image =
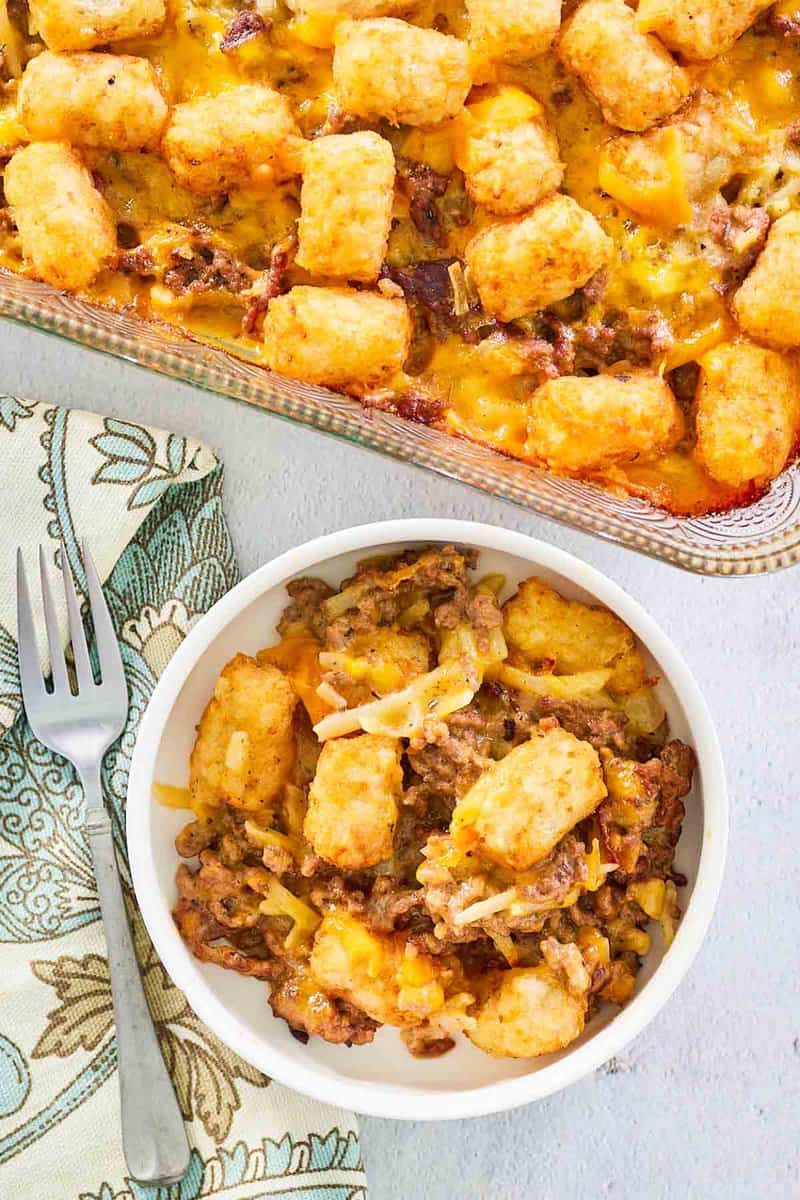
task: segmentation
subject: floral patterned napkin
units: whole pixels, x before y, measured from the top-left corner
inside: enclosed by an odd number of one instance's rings
[[[125,422],[2,395],[0,402],[0,485],[5,517],[0,559],[0,1196],[51,1200],[255,1200],[261,1197],[302,1197],[306,1200],[366,1200],[366,1185],[353,1115],[305,1099],[275,1084],[232,1053],[199,1021],[156,957],[135,906],[126,864],[124,809],[129,765],[139,720],[161,671],[190,626],[238,579],[236,561],[222,511],[222,467],[200,442]],[[142,1187],[127,1177],[120,1137],[115,1044],[107,959],[89,852],[82,830],[82,794],[71,766],[36,742],[21,710],[16,658],[13,565],[16,543],[22,544],[30,568],[39,542],[52,558],[63,541],[79,583],[83,579],[77,546],[86,537],[104,580],[125,663],[131,704],[126,730],[106,758],[104,780],[114,823],[117,848],[147,995],[193,1146],[190,1168],[181,1183],[161,1188]]]

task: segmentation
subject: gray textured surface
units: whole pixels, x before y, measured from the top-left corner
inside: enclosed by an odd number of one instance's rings
[[[492,522],[548,539],[607,572],[646,605],[686,654],[710,703],[723,743],[731,790],[732,832],[727,880],[712,931],[687,980],[659,1017],[620,1059],[592,1078],[540,1104],[494,1118],[450,1124],[408,1125],[364,1119],[363,1140],[373,1200],[576,1200],[607,1195],[617,1200],[717,1200],[800,1197],[800,1008],[798,1001],[800,862],[797,846],[800,763],[798,664],[800,657],[800,570],[753,580],[705,581],[565,530],[465,489],[71,345],[1,322],[0,331],[1,390],[148,421],[203,437],[219,451],[227,468],[227,511],[244,572],[308,537],[348,525],[400,516],[455,516]]]

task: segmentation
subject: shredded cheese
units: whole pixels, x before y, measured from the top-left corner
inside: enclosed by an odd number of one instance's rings
[[[321,920],[320,916],[313,908],[291,892],[274,877],[271,877],[269,886],[269,890],[264,899],[259,905],[259,911],[264,915],[292,918],[293,926],[285,941],[287,949],[294,949],[304,942],[310,940]]]
[[[191,793],[187,787],[181,787],[155,782],[153,786],[153,794],[157,803],[163,807],[178,809],[193,809]]]
[[[489,917],[502,910],[509,908],[517,897],[516,888],[511,888],[485,899],[471,904],[454,916],[453,922],[458,928]]]
[[[427,719],[440,719],[469,704],[481,681],[458,663],[448,662],[432,671],[418,677],[405,688],[380,699],[342,712],[332,713],[314,726],[314,731],[321,742],[350,734],[358,730],[395,737],[410,738],[419,733]]]
[[[328,681],[324,681],[317,687],[316,692],[319,697],[330,709],[337,710],[342,710],[347,708],[347,701]]]

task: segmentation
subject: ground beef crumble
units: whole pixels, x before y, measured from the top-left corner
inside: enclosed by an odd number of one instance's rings
[[[409,215],[416,229],[425,237],[439,247],[446,243],[446,234],[442,221],[442,217],[436,202],[444,196],[448,188],[450,176],[436,172],[427,164],[398,156],[396,162],[399,184],[409,199]]]
[[[157,266],[154,256],[147,246],[139,245],[134,248],[120,250],[117,261],[117,268],[125,274],[134,274],[144,278],[156,276]]]
[[[713,205],[709,218],[709,233],[713,240],[728,253],[729,259],[723,270],[721,282],[717,289],[725,294],[739,287],[751,269],[766,243],[771,221],[769,214],[765,208],[729,204],[721,195]]]
[[[446,822],[456,802],[491,764],[488,741],[480,712],[471,705],[446,719],[447,735],[443,741],[409,750],[407,756],[412,773],[411,782],[404,794],[403,802],[421,814],[433,812]]]
[[[401,288],[409,304],[422,310],[434,336],[442,338],[457,327],[457,318],[455,312],[450,267],[459,260],[451,257],[427,262],[421,262],[404,268],[384,266],[382,276],[389,279]]]
[[[255,37],[266,35],[270,30],[272,22],[252,10],[244,10],[236,15],[229,23],[225,29],[219,48],[222,53],[228,53],[237,49]]]
[[[767,19],[767,26],[770,30],[782,34],[786,39],[800,38],[800,16],[782,13],[774,9],[769,12]]]
[[[691,789],[696,757],[692,749],[680,741],[669,741],[658,754],[637,768],[643,787],[640,795],[627,797],[624,826],[617,823],[615,801],[610,796],[598,809],[597,816],[603,842],[610,855],[619,865],[618,878],[673,877],[672,864],[685,813],[683,799]],[[642,812],[640,823],[630,818],[631,807],[640,807]]]
[[[321,634],[325,624],[325,617],[321,609],[322,603],[333,594],[333,589],[323,580],[313,577],[302,577],[289,582],[286,587],[290,600],[282,615],[278,624],[278,633],[285,636],[300,627],[306,627],[316,635]]]
[[[292,234],[274,245],[270,253],[269,266],[264,276],[253,287],[253,297],[242,320],[242,331],[250,335],[256,333],[272,299],[286,291],[288,284],[287,278],[297,247],[296,235]]]
[[[305,978],[290,968],[283,968],[270,990],[269,1003],[274,1015],[284,1019],[298,1040],[305,1042],[309,1036],[318,1036],[333,1044],[364,1045],[372,1042],[379,1025],[360,1010],[338,997],[327,997],[318,991],[314,997],[314,1003],[308,1004]]]
[[[239,294],[251,286],[253,273],[227,250],[216,242],[213,235],[204,231],[194,230],[189,243],[172,250],[169,255],[169,265],[163,275],[163,284],[177,295],[195,295],[213,291],[224,291],[234,294]]]
[[[397,391],[386,389],[379,389],[368,392],[360,397],[361,404],[368,409],[375,409],[394,414],[422,425],[434,425],[441,419],[446,407],[444,400],[422,387]]]
[[[500,704],[504,720],[513,726],[512,738],[516,740],[527,734],[531,727],[542,719],[555,718],[560,726],[578,738],[587,741],[596,749],[607,747],[622,752],[630,748],[627,732],[627,719],[621,711],[591,705],[585,702],[564,700],[545,695],[535,696],[516,692],[494,682],[492,689]]]

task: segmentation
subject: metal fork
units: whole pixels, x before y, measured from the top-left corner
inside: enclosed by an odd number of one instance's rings
[[[109,816],[104,805],[100,771],[105,752],[123,730],[128,710],[128,694],[120,650],[95,567],[84,542],[83,557],[100,671],[100,683],[94,680],[77,594],[65,547],[61,545],[63,580],[77,685],[76,695],[71,690],[44,553],[40,546],[39,557],[42,595],[52,677],[52,691],[48,691],[40,669],[29,590],[21,550],[17,552],[18,648],[22,693],[28,721],[38,740],[73,763],[81,779],[85,798],[85,826],[92,854],[108,951],[118,1055],[123,1147],[130,1175],[138,1182],[164,1185],[181,1179],[189,1165],[189,1149],[183,1121],[154,1030],[137,965],[117,867]]]

